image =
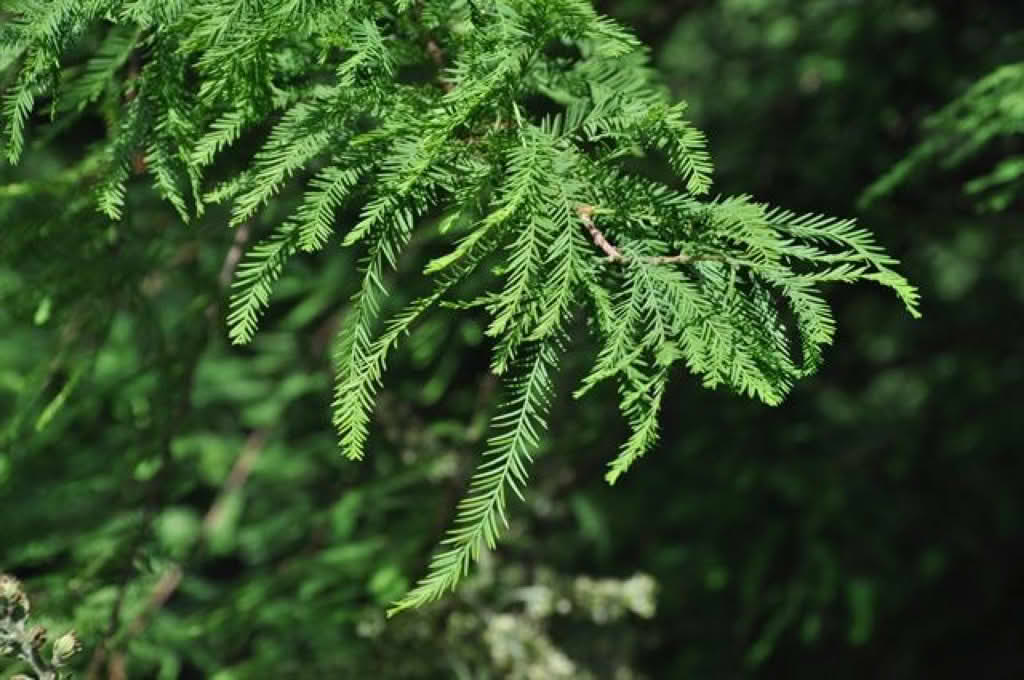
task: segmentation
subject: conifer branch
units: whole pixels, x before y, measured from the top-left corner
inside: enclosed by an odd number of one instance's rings
[[[897,263],[854,221],[785,212],[742,196],[708,199],[713,167],[704,135],[685,117],[686,103],[668,101],[635,37],[582,0],[500,0],[468,4],[437,0],[254,3],[219,1],[112,3],[107,0],[11,1],[0,66],[12,70],[0,101],[2,154],[16,162],[33,134],[35,104],[65,98],[67,110],[107,114],[110,139],[89,160],[106,171],[97,180],[97,206],[111,220],[119,220],[139,187],[129,184],[133,170],[153,176],[151,188],[184,221],[200,217],[209,203],[229,202],[228,225],[240,227],[220,274],[233,279],[227,318],[232,343],[250,343],[288,263],[306,253],[322,252],[333,237],[344,247],[363,247],[359,287],[335,343],[336,380],[332,416],[344,456],[363,457],[376,396],[391,352],[406,332],[470,276],[487,288],[468,300],[446,301],[454,309],[480,308],[490,316],[485,333],[494,343],[491,366],[509,388],[489,446],[451,530],[425,577],[392,611],[431,602],[456,585],[483,550],[493,547],[505,522],[507,493],[523,494],[529,461],[541,444],[550,392],[559,363],[564,330],[583,304],[599,351],[575,396],[613,378],[631,434],[607,472],[611,483],[654,447],[670,369],[680,362],[708,389],[723,387],[771,405],[780,403],[798,379],[818,369],[836,325],[821,289],[823,283],[872,281],[892,289],[912,315],[919,316],[917,290],[893,269]],[[385,284],[428,214],[457,215],[439,231],[458,233],[449,252],[424,264],[433,290],[381,323],[393,297]],[[645,152],[660,152],[675,180],[666,185],[625,170],[619,159]],[[251,158],[236,148],[222,183],[203,190],[203,173],[248,132],[266,136]],[[67,48],[94,32],[99,50],[82,69],[61,67]],[[408,81],[404,72],[436,67],[439,84]],[[523,105],[539,96],[557,104],[558,112],[542,116]],[[268,235],[239,258],[242,241],[263,228]],[[576,45],[572,58],[543,48],[556,43]],[[336,219],[344,208],[359,212],[353,225]],[[280,199],[294,179],[301,188],[293,201]],[[614,228],[596,223],[597,214],[614,216]],[[285,217],[263,208],[294,205]]]
[[[494,419],[495,432],[488,441],[488,449],[470,484],[469,494],[460,502],[454,525],[442,543],[443,549],[432,558],[428,574],[387,612],[389,616],[408,608],[420,606],[440,598],[445,592],[453,589],[484,550],[495,548],[501,525],[507,526],[506,505],[509,490],[522,500],[528,473],[526,467],[539,443],[540,433],[545,425],[550,401],[551,373],[557,366],[558,355],[555,344],[549,341],[531,349],[522,360],[523,374],[507,382],[512,394]]]
[[[581,221],[593,240],[595,245],[605,253],[607,262],[628,262],[631,258],[622,254],[619,249],[612,245],[596,225],[593,219],[595,207],[585,204],[580,204],[577,208],[577,212]],[[689,255],[684,253],[670,256],[643,256],[635,258],[649,264],[687,264],[692,262],[705,261],[732,263],[738,264],[737,261],[722,255]]]

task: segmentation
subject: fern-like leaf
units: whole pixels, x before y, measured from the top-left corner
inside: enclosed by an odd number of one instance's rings
[[[295,223],[285,223],[270,236],[250,249],[240,263],[235,274],[227,319],[230,339],[233,344],[246,344],[252,340],[256,332],[261,315],[268,305],[274,283],[280,275],[286,261],[296,252],[299,238],[299,232]]]
[[[488,449],[470,484],[468,495],[460,502],[454,526],[443,541],[441,550],[432,558],[428,573],[418,584],[389,610],[389,615],[436,600],[449,590],[453,589],[484,550],[494,548],[503,525],[508,525],[505,513],[509,490],[522,500],[528,473],[527,468],[540,441],[540,432],[544,429],[548,412],[553,372],[557,365],[557,345],[550,340],[524,350],[516,375],[506,381],[511,394],[492,421],[496,431],[488,441]]]

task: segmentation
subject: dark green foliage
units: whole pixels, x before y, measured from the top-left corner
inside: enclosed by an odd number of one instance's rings
[[[921,172],[923,166],[937,163],[946,169],[962,165],[996,142],[1012,143],[1024,133],[1024,62],[1003,65],[971,86],[963,95],[925,120],[926,137],[911,153],[888,171],[864,192],[861,202],[866,205],[891,192],[911,175]],[[966,183],[964,189],[968,194],[979,195],[981,206],[997,211],[1007,209],[1024,190],[1024,156],[1018,153],[1000,159],[996,167]]]

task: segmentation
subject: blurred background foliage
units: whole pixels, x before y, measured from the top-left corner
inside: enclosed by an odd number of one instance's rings
[[[614,416],[610,391],[578,403],[561,393],[526,504],[514,510],[509,538],[453,597],[435,606],[386,620],[382,611],[422,572],[477,459],[496,389],[479,318],[442,312],[421,324],[393,361],[366,461],[356,465],[338,456],[329,419],[331,338],[355,284],[345,252],[304,258],[286,272],[260,335],[245,349],[228,346],[223,322],[226,284],[241,246],[259,237],[295,204],[296,192],[283,194],[248,231],[230,233],[221,214],[187,227],[141,183],[131,189],[125,221],[110,226],[81,189],[93,172],[87,152],[111,121],[83,116],[52,130],[38,119],[40,143],[17,168],[0,167],[0,566],[25,581],[35,620],[53,630],[75,626],[84,642],[78,677],[143,678],[565,678],[908,678],[1024,678],[1021,411],[1024,243],[1019,237],[1024,147],[1024,5],[1000,0],[676,0],[607,0],[597,7],[635,27],[667,83],[710,137],[719,192],[745,192],[792,209],[859,217],[896,256],[922,292],[924,320],[914,322],[883,294],[864,286],[831,294],[840,330],[824,369],[776,409],[702,389],[682,374],[666,399],[663,444],[611,490],[601,476],[626,428]],[[396,276],[394,307],[422,292],[417,274],[423,258],[444,251],[435,224],[426,224]],[[567,364],[579,371],[594,347],[573,345]],[[55,200],[72,210],[73,222],[48,222]]]

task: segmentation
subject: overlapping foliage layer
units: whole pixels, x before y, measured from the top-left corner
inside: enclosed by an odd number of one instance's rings
[[[606,474],[611,483],[656,443],[663,395],[675,365],[684,365],[708,387],[724,386],[770,404],[779,404],[797,379],[816,371],[836,328],[820,289],[824,283],[870,280],[892,288],[916,316],[916,294],[868,232],[849,221],[776,209],[744,197],[709,198],[712,165],[702,136],[655,83],[636,39],[581,0],[442,2],[175,2],[94,0],[21,1],[5,6],[0,57],[8,75],[3,103],[3,134],[8,160],[18,162],[31,138],[32,113],[47,108],[58,126],[99,112],[110,139],[46,182],[86,184],[94,189],[52,218],[62,226],[98,208],[106,229],[77,233],[79,252],[144,248],[121,223],[140,173],[188,224],[218,202],[230,205],[229,226],[242,231],[297,176],[306,183],[301,199],[238,264],[227,318],[232,342],[250,343],[283,269],[295,254],[340,246],[359,249],[359,284],[332,349],[336,368],[333,416],[343,452],[349,459],[363,457],[374,402],[391,350],[412,325],[440,304],[487,312],[486,334],[494,343],[491,370],[505,379],[505,391],[482,461],[428,575],[395,605],[394,611],[432,601],[453,587],[500,533],[509,493],[522,497],[567,342],[586,327],[602,348],[575,395],[614,378],[631,433]],[[435,289],[386,318],[389,279],[426,217],[438,216],[453,245],[423,268]],[[629,169],[628,159],[647,153],[662,157],[676,178],[667,184]],[[226,147],[262,134],[256,154],[209,177]],[[31,248],[56,225],[14,235],[13,253]],[[489,273],[484,289],[462,295],[480,271]]]
[[[598,383],[589,399],[572,400],[572,384],[590,371],[596,349],[578,324],[564,347],[525,502],[510,514],[505,538],[444,601],[385,620],[384,610],[407,590],[450,521],[478,457],[495,402],[486,309],[441,309],[423,314],[389,358],[362,466],[343,461],[328,426],[333,370],[326,344],[349,309],[361,248],[296,251],[282,270],[257,336],[247,345],[227,346],[228,287],[235,257],[294,213],[317,163],[297,172],[250,222],[229,231],[230,205],[210,205],[186,227],[144,174],[144,153],[133,155],[122,218],[115,224],[95,209],[93,189],[116,127],[104,123],[104,102],[48,124],[49,98],[38,100],[20,163],[0,166],[0,570],[17,575],[32,602],[32,620],[56,634],[74,627],[85,648],[71,663],[79,678],[477,677],[601,679],[682,677],[855,678],[1021,678],[1018,559],[1023,531],[1015,403],[1024,374],[1019,354],[1021,288],[1018,179],[965,196],[959,189],[1021,152],[1011,88],[972,90],[972,82],[1024,58],[1008,31],[1024,20],[1017,3],[922,0],[725,0],[701,3],[601,0],[595,5],[630,22],[651,48],[660,76],[691,103],[686,113],[713,134],[716,191],[747,191],[800,210],[852,216],[859,191],[923,141],[931,148],[862,217],[921,287],[927,314],[914,322],[874,286],[842,286],[826,291],[841,329],[822,371],[798,384],[780,409],[704,389],[678,371],[664,390],[658,455],[611,488],[601,479],[628,429],[608,412],[616,385]],[[381,301],[384,319],[433,289],[424,264],[449,252],[453,232],[436,229],[445,212],[422,216]],[[274,115],[218,154],[205,188],[245,167],[276,119]],[[85,32],[61,65],[77,69],[96,51],[105,30]],[[448,296],[473,297],[495,284],[491,267],[481,267]],[[623,166],[673,184],[669,165],[650,153]],[[972,91],[955,106],[963,116],[920,129],[920,119]],[[963,156],[973,120],[1000,132]],[[437,65],[424,41],[423,69],[402,69],[403,79],[435,78]],[[361,199],[338,211],[336,229],[358,222]],[[125,60],[118,79],[146,64],[142,55]],[[0,656],[0,674],[32,672]],[[543,99],[527,99],[530,112],[558,112]],[[0,30],[6,30],[10,2],[0,2]]]

